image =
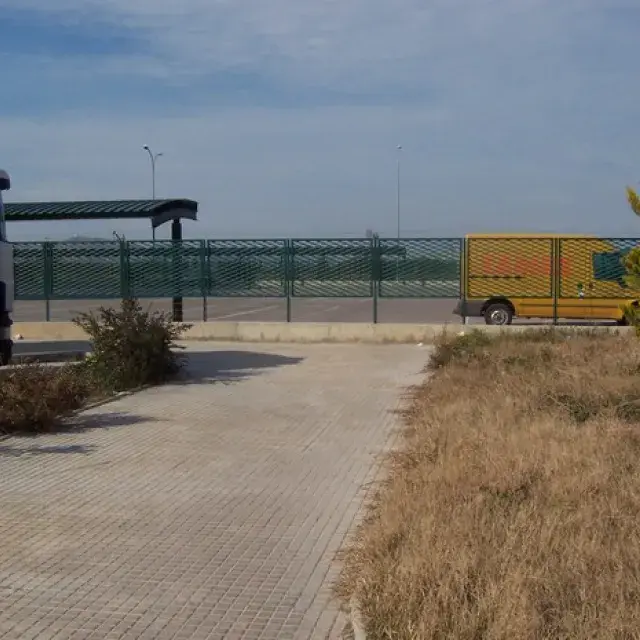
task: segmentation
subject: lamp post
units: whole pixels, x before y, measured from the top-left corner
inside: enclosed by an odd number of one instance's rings
[[[396,281],[399,282],[400,247],[401,229],[401,153],[404,148],[400,145],[396,146],[397,154],[396,193],[397,199],[396,203],[397,225],[397,249],[396,272]]]
[[[398,246],[400,241],[401,231],[401,153],[403,149],[402,145],[398,145],[397,148],[397,216],[397,232]]]
[[[154,154],[150,147],[145,144],[142,148],[148,153],[150,160],[151,164],[152,180],[152,199],[155,200],[156,198],[156,179],[155,174],[156,162],[159,157],[163,156],[162,152]],[[152,232],[154,242],[155,240],[155,227],[152,227]]]

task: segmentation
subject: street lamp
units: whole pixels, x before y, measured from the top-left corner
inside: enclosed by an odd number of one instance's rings
[[[397,198],[397,255],[396,266],[396,279],[399,283],[400,246],[401,230],[401,153],[403,149],[402,145],[397,145],[396,149],[397,151]]]
[[[155,200],[156,198],[156,183],[155,172],[156,162],[159,157],[163,156],[162,152],[154,154],[149,146],[145,144],[143,148],[148,154],[151,162],[152,180],[152,199]],[[155,227],[152,227],[152,237],[155,242]]]
[[[400,244],[401,230],[401,163],[401,153],[403,149],[402,145],[398,145],[396,149],[397,149],[397,213],[397,235],[398,245]]]
[[[152,175],[152,199],[154,200],[156,199],[155,190],[156,192],[155,185],[155,170],[156,162],[158,158],[164,155],[162,152],[154,154],[151,149],[148,145],[144,145],[143,148],[149,155],[151,163]]]

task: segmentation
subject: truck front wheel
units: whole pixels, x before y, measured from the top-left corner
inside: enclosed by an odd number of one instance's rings
[[[504,303],[493,303],[488,305],[484,312],[485,323],[488,325],[511,325],[513,317],[513,312],[510,306]]]

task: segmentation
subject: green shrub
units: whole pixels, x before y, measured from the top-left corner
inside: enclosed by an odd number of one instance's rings
[[[488,346],[496,341],[496,336],[490,335],[486,332],[478,329],[474,329],[468,332],[462,331],[456,335],[450,335],[446,331],[436,338],[433,350],[430,357],[429,368],[434,369],[438,369],[447,365],[453,360],[468,359],[475,356],[479,350]]]
[[[58,367],[39,364],[29,364],[2,371],[0,382],[0,432],[5,434],[18,432],[35,433],[49,431],[56,426],[60,419],[70,412],[81,408],[98,391],[91,377],[87,376],[81,365],[69,364]]]
[[[175,349],[179,348],[176,343],[190,326],[182,323],[173,323],[171,316],[159,311],[150,312],[143,309],[136,299],[124,299],[119,310],[101,307],[97,312],[82,313],[73,322],[87,333],[92,343],[93,352],[84,364],[104,390],[116,392],[133,389],[152,384],[161,384],[177,374],[183,364]]]
[[[628,287],[637,291],[640,290],[640,247],[636,247],[624,255],[622,262],[626,272],[624,279]],[[628,325],[633,326],[637,336],[640,337],[640,312],[637,302],[631,302],[623,306],[624,315],[624,319]]]

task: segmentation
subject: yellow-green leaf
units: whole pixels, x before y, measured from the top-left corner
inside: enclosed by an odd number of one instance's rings
[[[640,196],[631,187],[627,187],[626,192],[627,190],[627,198],[630,205],[632,209],[636,214],[640,216]]]

